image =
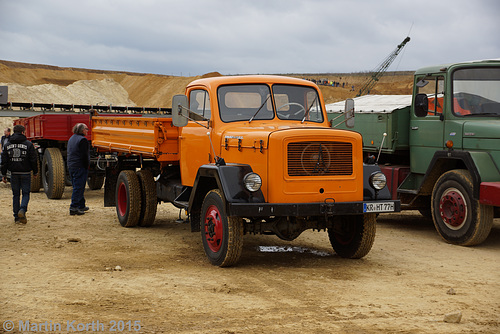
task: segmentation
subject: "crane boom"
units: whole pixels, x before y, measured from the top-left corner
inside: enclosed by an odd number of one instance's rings
[[[406,37],[403,42],[398,45],[395,50],[391,52],[389,56],[373,71],[370,77],[363,85],[359,92],[356,96],[357,97],[364,95],[370,91],[377,82],[383,75],[394,60],[407,43],[410,41],[410,37]]]

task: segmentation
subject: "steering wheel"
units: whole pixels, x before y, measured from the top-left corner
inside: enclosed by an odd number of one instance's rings
[[[295,105],[301,108],[296,113],[295,111],[294,115],[298,115],[301,111],[304,111],[305,114],[305,107],[300,104],[300,103],[291,102],[289,103],[284,104],[277,108],[277,112],[278,111],[284,107],[287,106]]]

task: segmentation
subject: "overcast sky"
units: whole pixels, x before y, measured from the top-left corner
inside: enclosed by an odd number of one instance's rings
[[[500,1],[496,0],[306,0],[114,0],[0,0],[0,59],[57,66],[191,76],[217,71],[223,74],[264,73],[341,73],[370,71],[376,68],[409,34],[411,40],[388,70],[415,70],[423,66],[470,60],[500,57]]]

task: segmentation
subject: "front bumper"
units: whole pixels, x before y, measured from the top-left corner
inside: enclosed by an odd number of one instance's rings
[[[397,212],[401,211],[400,200],[390,200],[370,201],[348,202],[336,203],[332,200],[321,203],[228,203],[228,215],[240,217],[273,217],[293,216],[298,217],[319,216],[357,215],[367,213],[376,213]]]

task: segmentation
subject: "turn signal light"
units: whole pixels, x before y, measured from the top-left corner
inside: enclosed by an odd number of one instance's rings
[[[452,140],[448,140],[447,142],[446,140],[446,147],[450,149],[453,147],[453,142]]]

